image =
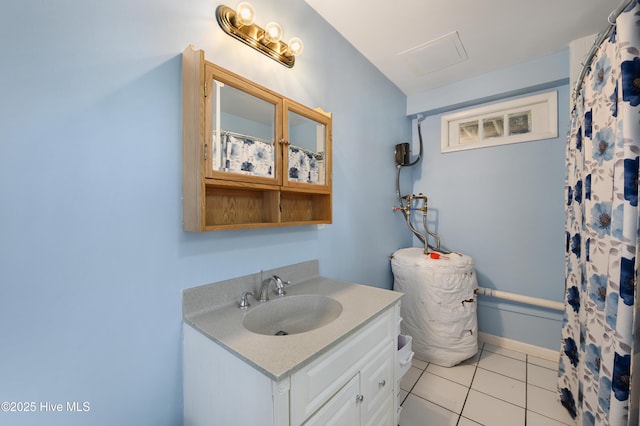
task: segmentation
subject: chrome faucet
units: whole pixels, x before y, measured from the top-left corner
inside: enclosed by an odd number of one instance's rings
[[[259,291],[259,295],[258,300],[260,302],[265,302],[269,300],[268,291],[270,282],[272,281],[275,283],[276,289],[274,293],[279,296],[283,296],[287,293],[283,290],[285,285],[289,284],[289,282],[283,282],[281,278],[277,275],[274,275],[262,281]]]
[[[241,296],[240,303],[239,301],[238,307],[241,309],[246,309],[251,306],[250,305],[248,298],[249,295],[254,296],[254,293],[250,291],[244,291]]]

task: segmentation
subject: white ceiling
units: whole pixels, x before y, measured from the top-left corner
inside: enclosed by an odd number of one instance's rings
[[[608,15],[620,4],[620,0],[400,0],[393,1],[375,0],[304,0],[313,8],[408,96],[557,52],[567,48],[572,40],[600,32],[607,24]]]

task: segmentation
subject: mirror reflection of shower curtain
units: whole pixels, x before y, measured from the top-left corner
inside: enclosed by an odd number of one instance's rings
[[[640,45],[640,3],[633,1],[617,18],[617,28],[599,49],[586,77],[572,114],[567,146],[566,217],[566,278],[565,311],[561,343],[558,384],[559,398],[579,425],[639,425],[638,405],[640,398],[640,317],[637,287],[639,259],[638,252],[639,246],[638,172],[640,161]]]

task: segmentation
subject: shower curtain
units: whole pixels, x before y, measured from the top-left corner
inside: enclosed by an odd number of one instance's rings
[[[637,288],[639,249],[638,173],[640,157],[640,2],[633,0],[617,18],[616,27],[597,52],[573,108],[567,146],[566,219],[566,279],[565,310],[561,341],[558,385],[559,399],[579,425],[638,425],[638,407],[640,396],[640,333],[638,324],[640,320]]]

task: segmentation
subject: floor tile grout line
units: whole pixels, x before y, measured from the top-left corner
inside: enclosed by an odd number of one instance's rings
[[[504,356],[504,357],[519,361],[524,362],[524,360],[520,358],[506,354],[507,353],[496,352],[489,349],[486,349],[486,351],[496,355]],[[505,349],[511,351],[516,352],[525,356],[525,359],[527,354],[523,352],[515,351],[517,350]]]
[[[467,402],[470,392],[472,384],[478,369],[479,360],[484,350],[484,344],[483,346],[478,352],[478,360],[475,364],[475,366],[473,374],[466,393],[465,398],[458,414],[458,419],[456,423],[456,426],[459,424],[462,417],[462,413]]]
[[[418,394],[412,393],[410,394],[413,395],[413,396],[441,408],[453,414],[460,416],[461,415],[457,413],[448,408],[443,406],[424,397]]]
[[[528,366],[529,364],[536,367],[541,368],[552,371],[557,371],[557,369],[555,369],[544,366],[539,365],[532,362],[527,361]],[[528,354],[527,357],[529,356]]]
[[[537,384],[527,383],[528,385],[539,389],[544,390],[555,393],[558,390],[554,389],[550,389],[543,386],[535,385]]]
[[[474,390],[476,392],[484,395],[494,399],[508,404],[521,409],[527,409],[524,407],[519,405],[501,398],[495,396],[485,392],[475,389],[470,388],[470,390]],[[526,406],[526,401],[525,404]]]
[[[426,365],[424,369],[421,369],[417,367],[415,367],[422,371],[411,387],[404,399],[400,405],[404,404],[404,403],[409,395],[413,393],[413,390],[422,376],[426,371],[427,368],[430,363],[428,362],[427,361],[427,366]],[[419,396],[419,395],[414,394],[414,395]]]
[[[520,379],[509,375],[505,374],[492,370],[482,367],[478,365],[478,367],[476,368],[482,369],[482,370],[497,374],[502,376],[508,378],[515,380],[519,382],[527,384],[526,383],[526,371],[525,374],[525,380]]]
[[[455,380],[445,376],[437,373],[433,371],[427,371],[425,368],[425,372],[446,380],[464,387],[470,387],[470,382],[469,384],[461,383]],[[478,367],[476,363],[476,365],[469,364],[467,365],[472,365],[474,368],[474,372],[471,380],[472,381],[476,371]],[[460,365],[459,363],[457,366],[451,367],[444,367],[447,368],[454,368]]]
[[[568,426],[573,426],[569,424],[564,422],[564,421],[551,417],[548,416],[548,415],[541,413],[537,411],[531,410],[526,410],[529,411],[547,419],[549,419],[556,422],[557,423]]]
[[[548,414],[542,413],[538,411],[530,409],[526,410],[529,411],[538,415],[554,421],[561,424],[569,426],[571,425],[566,423],[562,420],[560,420],[556,418],[550,417]]]

